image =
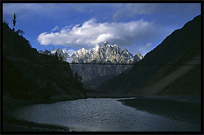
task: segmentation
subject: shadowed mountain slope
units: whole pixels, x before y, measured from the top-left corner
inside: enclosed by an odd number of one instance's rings
[[[17,32],[11,30],[6,23],[3,23],[3,56],[2,60],[3,70],[3,95],[7,97],[11,97],[15,99],[32,100],[51,100],[74,99],[83,97],[84,93],[83,90],[82,85],[77,78],[73,77],[73,74],[70,68],[69,63],[61,61],[60,62],[56,56],[50,56],[38,53],[36,49],[32,48],[28,40],[27,40]]]
[[[142,60],[137,63],[129,70],[124,72],[118,76],[104,82],[98,89],[102,91],[113,93],[121,93],[128,94],[126,93],[143,94],[144,92],[142,88],[152,85],[161,80],[165,77],[173,73],[180,68],[187,65],[189,61],[196,58],[201,59],[199,56],[201,53],[201,16],[199,15],[192,20],[187,23],[180,29],[176,30],[171,34],[159,45],[145,56]],[[197,62],[195,66],[199,66],[195,69],[198,70],[195,74],[190,73],[192,78],[187,78],[190,79],[197,79],[198,83],[192,84],[185,84],[191,86],[200,84],[202,79],[196,76],[201,73],[200,62]],[[151,93],[151,89],[146,90],[146,94]],[[185,91],[179,92],[177,94],[185,94]],[[194,72],[190,68],[187,72]],[[194,93],[193,88],[189,93]],[[162,89],[161,90],[154,94],[158,94]],[[188,79],[184,82],[189,82]],[[172,93],[166,91],[165,93]],[[178,83],[176,87],[179,87]],[[199,93],[197,89],[196,93]],[[180,78],[178,76],[176,79]],[[181,76],[182,77],[183,73]]]

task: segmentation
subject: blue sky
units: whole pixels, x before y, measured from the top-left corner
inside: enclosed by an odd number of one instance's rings
[[[201,14],[201,3],[3,3],[3,21],[8,22],[10,27],[14,27],[12,21],[14,13],[16,14],[17,20],[15,28],[16,30],[20,29],[24,31],[24,37],[30,41],[32,47],[38,50],[44,50],[46,49],[51,51],[57,48],[66,49],[70,55],[73,52],[82,48],[89,49],[93,48],[98,43],[100,46],[106,39],[111,44],[116,44],[122,48],[127,48],[134,56],[138,51],[143,55],[150,51],[158,45],[169,35],[175,30],[182,28],[184,24]]]

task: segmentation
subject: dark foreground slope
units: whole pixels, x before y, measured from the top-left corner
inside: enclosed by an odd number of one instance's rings
[[[187,121],[193,123],[201,124],[202,119],[201,118],[201,98],[198,96],[182,96],[178,95],[166,96],[150,95],[152,96],[139,96],[135,99],[123,100],[120,101],[124,104],[137,109],[138,110],[146,111],[150,113],[155,114],[161,115],[167,117],[178,120]]]
[[[142,94],[143,92],[142,88],[152,85],[175,72],[175,71],[179,72],[179,68],[182,71],[183,66],[190,66],[187,64],[191,63],[193,69],[189,68],[189,70],[185,69],[187,71],[184,73],[176,76],[174,80],[166,84],[161,90],[154,93],[166,94],[199,94],[201,90],[201,87],[199,87],[201,84],[201,72],[200,61],[196,61],[196,66],[194,66],[195,61],[192,62],[193,59],[201,59],[200,53],[201,51],[201,16],[197,16],[191,21],[185,24],[182,28],[175,31],[170,35],[159,45],[145,56],[144,59],[134,65],[133,68],[123,73],[118,76],[103,83],[98,89],[102,91],[106,91],[112,93],[121,93],[128,94],[126,93]],[[194,89],[188,89],[187,93],[183,89],[179,92],[170,92],[176,88],[184,89],[185,89],[187,86],[191,86],[188,88],[196,88]],[[146,90],[146,94],[151,93],[151,86],[150,89]],[[172,88],[169,88],[169,83],[172,83]],[[162,90],[164,89],[168,88],[168,90]],[[167,81],[170,78],[166,78]],[[186,75],[187,77],[183,77]],[[155,85],[155,89],[157,88]]]
[[[38,101],[45,100],[52,100],[54,101],[66,99],[74,99],[78,98],[83,97],[84,93],[83,91],[82,84],[75,78],[73,76],[69,63],[60,61],[54,56],[48,56],[41,54],[37,53],[36,49],[32,48],[28,40],[27,40],[17,32],[12,31],[7,24],[3,23],[3,56],[2,60],[3,74],[3,89],[4,103],[10,99],[21,100],[34,100],[32,101],[40,100]]]

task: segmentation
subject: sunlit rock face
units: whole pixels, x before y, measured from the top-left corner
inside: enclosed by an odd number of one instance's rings
[[[98,44],[96,44],[96,45],[93,49],[87,50],[83,48],[77,51],[71,56],[73,59],[72,63],[104,63],[121,64],[130,64],[138,61],[142,59],[143,58],[141,54],[139,53],[134,56],[125,48],[123,49],[119,48],[119,46],[115,44],[116,45],[112,45],[107,41],[106,40],[102,46],[101,46]]]
[[[139,61],[144,58],[143,57],[139,52],[134,56],[125,48],[121,49],[118,45],[112,45],[107,41],[105,41],[101,47],[99,44],[94,45],[96,46],[95,47],[89,50],[88,50],[84,48],[80,49],[72,54],[71,56],[69,55],[68,54],[66,50],[58,48],[52,51],[51,52],[47,50],[43,51],[42,50],[38,51],[39,53],[49,55],[56,55],[63,58],[62,60],[71,63],[101,63],[108,64],[106,63],[117,64],[131,64]]]
[[[93,88],[99,85],[106,80],[111,78],[121,73],[126,70],[130,69],[133,66],[127,64],[132,64],[141,60],[143,57],[139,52],[134,56],[125,48],[121,49],[117,44],[113,45],[108,42],[108,41],[104,41],[103,45],[96,44],[94,48],[88,50],[84,48],[80,49],[72,54],[73,55],[69,56],[66,50],[60,49],[59,48],[50,52],[50,53],[46,51],[39,51],[39,53],[48,53],[52,55],[57,55],[57,56],[62,58],[62,60],[71,63],[70,66],[74,74],[77,70],[77,72],[82,78],[82,82],[86,85],[87,85]],[[103,65],[98,65],[100,64],[105,64]]]
[[[96,44],[94,48],[89,50],[87,50],[83,48],[77,51],[71,56],[73,59],[72,63],[81,63],[79,64],[71,64],[70,66],[74,73],[77,71],[80,76],[82,76],[82,80],[85,85],[89,87],[94,88],[98,86],[106,80],[107,80],[118,75],[126,70],[130,69],[133,65],[125,65],[126,64],[132,64],[141,60],[144,57],[139,53],[137,53],[134,57],[126,48],[122,49],[117,45],[112,45],[107,41],[105,41],[101,47],[99,44]],[[105,65],[99,65],[96,63],[103,64]],[[89,63],[88,65],[84,63]],[[123,65],[119,65],[121,64],[125,64]]]

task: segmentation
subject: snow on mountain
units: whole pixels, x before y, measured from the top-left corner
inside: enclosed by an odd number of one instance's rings
[[[70,58],[66,58],[66,62],[72,63],[73,59],[74,58],[68,57]]]
[[[59,59],[64,58],[61,60],[71,63],[98,63],[119,64],[131,64],[135,62],[137,62],[143,58],[143,56],[139,53],[138,53],[134,56],[125,48],[121,49],[118,45],[114,44],[114,45],[110,44],[107,40],[102,45],[96,44],[95,47],[89,50],[83,48],[76,51],[70,56],[68,54],[66,50],[58,48],[50,52],[46,50],[47,51],[39,51],[39,53],[45,54],[56,55],[56,53],[59,58]],[[126,70],[130,69],[133,66],[131,65],[94,65],[74,64],[70,64],[70,66],[74,74],[77,70],[78,74],[82,77],[82,82],[86,85],[93,88],[97,86],[109,78],[117,75],[121,73]]]
[[[37,52],[42,54],[49,55],[53,55],[57,54],[58,57],[62,57],[63,59],[62,58],[63,61],[72,62],[73,58],[70,57],[65,49],[62,49],[58,48],[54,50],[50,52],[51,51],[46,50],[44,51],[40,50]]]
[[[136,61],[140,61],[142,58],[143,60],[143,56],[138,52],[134,57],[135,62]]]
[[[98,43],[91,51],[93,53],[94,52],[95,53],[99,50],[100,46]]]
[[[50,55],[55,55],[56,53],[58,57],[62,57],[64,61],[66,61],[70,63],[105,63],[130,64],[136,62],[137,62],[143,58],[143,56],[139,53],[137,53],[134,57],[126,48],[122,49],[117,45],[116,44],[112,45],[107,41],[105,41],[101,47],[99,44],[94,45],[96,46],[95,47],[89,50],[88,50],[84,48],[80,49],[72,54],[71,57],[70,57],[65,49],[63,49],[57,48],[57,49],[50,52],[46,50],[45,51],[41,51],[40,49],[39,53]]]
[[[116,45],[112,45],[107,41],[106,40],[102,46],[101,46],[98,44],[96,44],[96,45],[93,49],[87,50],[83,48],[77,51],[71,56],[73,59],[73,63],[121,63],[119,64],[123,63],[128,64],[136,62],[142,59],[141,53],[134,57],[126,48],[123,49],[119,48],[119,46],[115,44]]]

